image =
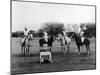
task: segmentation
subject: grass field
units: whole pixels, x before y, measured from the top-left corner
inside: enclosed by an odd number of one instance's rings
[[[71,44],[70,53],[66,53],[66,55],[63,54],[61,50],[60,43],[57,41],[56,40],[53,44],[52,51],[52,57],[53,61],[52,65],[51,63],[46,63],[46,62],[42,64],[39,63],[39,47],[38,38],[33,38],[35,39],[31,42],[30,55],[31,56],[24,57],[26,56],[22,56],[20,55],[21,51],[20,46],[20,42],[18,42],[22,39],[20,38],[12,38],[12,43],[11,58],[12,56],[11,63],[12,73],[16,74],[29,73],[33,73],[48,72],[67,71],[80,70],[84,70],[95,69],[96,67],[96,63],[95,58],[96,60],[95,54],[95,50],[96,52],[95,47],[96,47],[95,44],[95,39],[90,39],[91,44],[90,45],[91,53],[90,55],[86,55],[85,53],[86,49],[83,45],[83,47],[81,47],[81,53],[83,54],[79,55],[77,54],[78,50],[74,41],[71,42]],[[67,47],[66,50],[67,52]]]

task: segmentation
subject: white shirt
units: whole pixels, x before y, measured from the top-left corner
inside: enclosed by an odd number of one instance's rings
[[[46,41],[48,40],[48,37],[47,32],[44,32],[44,36],[43,36]]]
[[[63,31],[64,37],[66,35],[66,31]]]
[[[26,32],[24,29],[24,35],[27,36],[28,34],[28,29]]]
[[[79,26],[78,31],[79,34],[81,32],[81,28]]]
[[[47,32],[44,32],[44,35],[47,36]]]

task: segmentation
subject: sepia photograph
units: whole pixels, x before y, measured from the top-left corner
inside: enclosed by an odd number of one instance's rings
[[[32,1],[16,0],[12,0],[11,3],[11,74],[27,74],[42,73],[57,72],[72,71],[91,70],[95,70],[96,68],[96,6],[94,5],[77,4],[61,3],[46,2]]]

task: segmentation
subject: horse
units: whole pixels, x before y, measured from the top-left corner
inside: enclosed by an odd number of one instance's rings
[[[23,38],[20,42],[21,48],[21,54],[28,55],[29,55],[29,49],[31,45],[30,46],[30,41],[33,40],[32,36],[31,38],[29,34],[28,36]]]
[[[70,52],[70,45],[72,37],[73,36],[69,33],[71,32],[65,32],[65,34],[61,33],[62,34],[58,34],[58,41],[59,39],[61,43],[61,47],[64,54],[65,54],[66,51],[65,50],[66,45],[67,47],[67,52]]]
[[[65,36],[64,35],[65,41],[65,45],[67,45],[68,52],[70,52],[70,45],[72,38],[72,34],[71,36],[70,32],[67,32]]]
[[[62,34],[58,34],[58,36],[57,40],[60,41],[61,44],[60,45],[63,53],[65,54],[65,39],[63,35]]]
[[[86,49],[86,53],[89,54],[90,54],[90,42],[88,38],[85,38],[83,42],[82,41],[80,35],[78,33],[72,32],[72,34],[73,36],[71,37],[75,39],[78,50],[78,54],[80,55],[80,46],[81,46],[85,45]]]

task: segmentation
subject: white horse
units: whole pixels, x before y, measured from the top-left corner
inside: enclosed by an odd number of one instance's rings
[[[21,48],[21,54],[28,55],[29,55],[29,49],[31,45],[30,46],[30,42],[33,38],[32,39],[31,35],[27,35],[29,36],[23,38],[20,42]]]
[[[68,53],[70,51],[70,47],[71,37],[69,37],[66,35],[65,37],[64,35],[65,41],[65,45],[67,45]]]
[[[58,34],[58,39],[57,37],[58,41],[60,41],[61,48],[63,53],[65,54],[65,39],[62,34]]]
[[[67,36],[67,33],[66,35],[58,34],[58,39],[61,43],[61,47],[64,54],[66,53],[65,48],[67,46],[68,53],[70,50],[70,44],[72,36],[70,37]]]

